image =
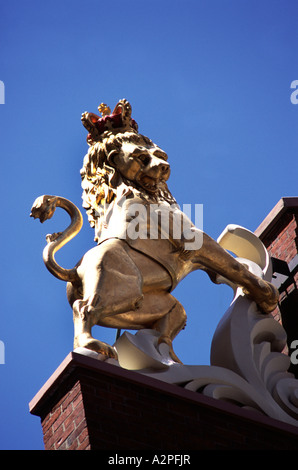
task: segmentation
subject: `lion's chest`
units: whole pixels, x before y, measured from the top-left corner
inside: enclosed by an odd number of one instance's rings
[[[153,240],[167,240],[176,244],[182,237],[183,231],[185,227],[185,220],[186,216],[182,213],[177,204],[170,204],[166,202],[161,202],[157,203],[143,200],[139,197],[126,198],[122,197],[117,200],[107,208],[104,219],[99,220],[100,225],[96,234],[100,240],[108,238],[115,237],[132,242],[136,240],[143,240],[150,243]]]
[[[143,253],[162,264],[171,276],[175,285],[181,274],[181,253],[184,249],[183,236],[183,231],[185,227],[185,216],[179,208],[178,204],[169,204],[165,202],[159,203],[149,202],[137,197],[129,198],[122,197],[115,201],[108,209],[105,215],[105,219],[100,221],[101,224],[96,235],[98,236],[99,243],[111,238],[116,238],[124,240],[133,248],[138,251]]]

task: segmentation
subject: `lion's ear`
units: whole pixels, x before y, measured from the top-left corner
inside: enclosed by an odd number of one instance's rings
[[[110,151],[107,157],[107,161],[113,168],[117,167],[118,161],[117,163],[119,152],[115,149]]]

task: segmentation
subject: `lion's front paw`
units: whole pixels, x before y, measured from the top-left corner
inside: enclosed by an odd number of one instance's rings
[[[275,286],[269,282],[263,281],[265,284],[263,289],[264,293],[264,298],[258,304],[262,311],[266,313],[270,313],[277,307],[279,298],[279,292]]]
[[[279,298],[279,292],[273,284],[262,279],[258,279],[258,289],[253,292],[243,289],[243,292],[250,298],[255,301],[263,313],[268,314],[272,312],[277,307]]]

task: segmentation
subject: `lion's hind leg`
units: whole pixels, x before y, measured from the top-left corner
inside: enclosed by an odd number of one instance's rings
[[[113,315],[107,315],[102,318],[100,325],[108,327],[134,330],[147,329],[152,329],[160,333],[158,344],[166,343],[169,348],[169,356],[176,362],[182,363],[174,352],[172,343],[177,334],[185,327],[186,321],[186,315],[183,307],[170,293],[163,291],[145,292],[142,304],[137,310],[120,313]]]
[[[90,315],[87,309],[87,302],[83,300],[77,300],[73,305],[74,336],[74,349],[81,347],[89,349],[109,357],[117,359],[117,354],[115,349],[111,346],[104,342],[100,341],[96,339],[92,336],[92,328],[94,325],[92,315]]]
[[[74,332],[74,347],[84,347],[88,349],[94,350],[109,357],[116,357],[116,351],[110,346],[105,343],[93,338],[91,329],[95,325],[99,325],[104,326],[104,318],[118,313],[136,309],[143,298],[142,289],[142,277],[137,267],[128,255],[123,241],[119,240],[110,240],[89,251],[84,257],[78,269],[78,274],[82,280],[83,290],[83,295],[73,303]]]
[[[161,335],[158,341],[158,344],[166,343],[169,347],[169,354],[172,359],[176,362],[182,363],[179,358],[178,358],[173,349],[173,345],[172,343],[174,339],[181,330],[185,328],[186,324],[187,317],[184,308],[179,301],[172,296],[173,295],[168,294],[175,302],[169,312],[162,318],[155,323],[154,328],[157,331],[161,333]]]

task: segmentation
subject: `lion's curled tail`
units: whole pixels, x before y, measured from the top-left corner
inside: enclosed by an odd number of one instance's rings
[[[46,239],[48,243],[43,252],[43,260],[48,270],[56,277],[61,280],[68,282],[73,282],[78,281],[78,276],[76,268],[70,269],[65,269],[58,265],[55,259],[55,253],[78,234],[81,229],[83,222],[82,214],[76,206],[70,201],[65,198],[56,196],[44,195],[37,198],[32,206],[30,216],[34,218],[39,218],[41,223],[51,218],[57,206],[65,210],[69,215],[71,219],[70,225],[62,232],[47,235]]]

